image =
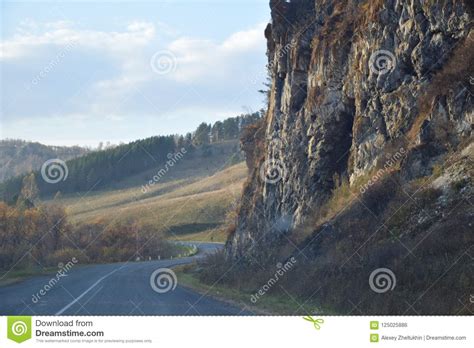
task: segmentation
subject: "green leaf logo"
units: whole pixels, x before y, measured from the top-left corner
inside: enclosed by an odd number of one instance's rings
[[[18,343],[21,343],[31,338],[31,316],[10,316],[7,320],[8,324],[8,329],[7,334],[7,338]]]

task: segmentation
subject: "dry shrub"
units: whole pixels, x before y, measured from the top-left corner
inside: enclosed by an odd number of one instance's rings
[[[368,0],[360,5],[360,10],[359,25],[366,28],[369,23],[373,22],[378,20],[378,15],[383,7],[385,2],[384,0]]]
[[[246,163],[250,173],[256,168],[258,167],[258,161],[261,157],[264,152],[264,143],[265,123],[263,118],[254,124],[247,126],[243,131],[240,139],[242,147],[242,149],[245,153],[246,157]]]
[[[42,206],[29,208],[15,207],[9,206],[3,202],[0,202],[0,269],[7,269],[21,261],[21,266],[28,266],[41,264],[41,266],[48,266],[50,255],[61,248],[64,234],[68,232],[69,226],[67,225],[65,212],[61,207],[53,206],[46,208]]]
[[[455,91],[458,86],[465,86],[462,88],[469,88],[470,84],[469,78],[474,75],[474,66],[472,63],[474,60],[474,33],[472,30],[467,37],[454,49],[448,61],[433,77],[430,84],[426,90],[420,97],[418,101],[419,107],[419,115],[414,121],[408,133],[408,138],[413,140],[420,131],[424,121],[428,118],[434,103],[436,97],[449,94],[451,91]]]
[[[54,265],[65,264],[74,259],[74,258],[80,262],[86,262],[85,258],[86,258],[80,250],[67,247],[56,251],[51,254],[48,258],[48,264],[50,265]]]
[[[272,250],[279,260],[299,255],[299,261],[292,270],[285,275],[271,293],[285,297],[288,293],[300,303],[307,303],[304,309],[317,307],[319,312],[342,314],[403,314],[409,309],[407,303],[414,304],[414,308],[421,314],[454,314],[463,309],[457,300],[465,295],[471,284],[472,273],[467,262],[469,256],[462,257],[468,247],[474,243],[474,236],[469,229],[471,205],[455,193],[447,200],[447,206],[439,206],[440,190],[423,187],[423,183],[418,181],[402,182],[397,172],[392,172],[380,179],[342,212],[325,223],[313,227],[312,234],[297,244],[298,249],[290,248],[288,244],[277,247],[273,246]],[[208,285],[218,281],[230,287],[250,292],[267,282],[274,267],[273,261],[265,263],[260,258],[257,266],[245,259],[233,264],[221,254],[208,259],[201,266],[200,276]],[[390,268],[396,276],[396,287],[382,296],[375,296],[368,284],[369,275],[377,268]],[[343,184],[338,194],[345,198],[350,195],[350,188]],[[353,312],[354,304],[358,304],[360,312]],[[428,212],[431,218],[426,220],[424,212]],[[456,260],[460,260],[455,268],[451,267]],[[298,254],[300,250],[304,250],[305,257]],[[430,287],[436,281],[437,287]]]
[[[167,258],[175,254],[175,247],[163,239],[163,235],[156,233],[152,226],[139,224],[133,221],[129,221],[110,225],[102,222],[98,222],[77,226],[73,234],[68,237],[71,242],[70,247],[75,247],[79,248],[86,254],[88,259],[84,262],[115,262],[135,260],[136,259],[143,260],[163,258]]]
[[[63,208],[56,205],[40,206],[31,208],[13,207],[0,201],[0,269],[8,269],[13,266],[19,269],[34,266],[57,266],[58,262],[66,263],[75,257],[82,263],[97,262],[112,262],[134,260],[138,257],[142,260],[162,258],[166,258],[175,254],[175,246],[165,241],[162,235],[156,233],[151,226],[139,225],[132,221],[111,225],[103,221],[98,220],[84,225],[72,226],[67,223],[67,216]]]

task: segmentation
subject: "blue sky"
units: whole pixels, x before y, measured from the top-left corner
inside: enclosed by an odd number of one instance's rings
[[[201,121],[211,122],[263,107],[262,96],[257,92],[265,79],[266,45],[262,31],[269,19],[268,0],[218,1],[108,1],[19,2],[2,0],[0,53],[1,83],[1,137],[26,139],[54,145],[97,145],[99,141],[124,142],[155,135],[182,133],[193,130]]]

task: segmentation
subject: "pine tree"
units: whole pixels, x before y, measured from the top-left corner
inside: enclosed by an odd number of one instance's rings
[[[206,123],[202,122],[198,127],[195,133],[193,141],[195,145],[200,145],[209,144],[210,140],[209,133],[210,135],[211,126]]]

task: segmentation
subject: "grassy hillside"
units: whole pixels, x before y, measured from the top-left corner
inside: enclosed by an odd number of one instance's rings
[[[38,272],[38,265],[44,267],[54,265],[74,257],[88,263],[117,262],[135,259],[154,259],[182,255],[188,251],[168,240],[196,240],[221,242],[226,240],[226,221],[228,212],[239,196],[246,173],[246,167],[240,159],[237,141],[227,141],[193,149],[188,157],[183,157],[158,176],[163,167],[159,163],[154,168],[117,182],[113,186],[103,190],[56,195],[54,199],[45,200],[37,199],[30,205],[9,205],[0,201],[0,240],[0,276],[8,275],[10,269],[15,268],[12,278]],[[150,183],[153,177],[158,178]]]
[[[210,169],[202,166],[220,166],[219,159],[227,152],[230,145],[234,161],[239,157],[238,139],[243,130],[260,119],[262,112],[258,112],[230,118],[211,124],[201,123],[195,132],[184,135],[162,135],[136,140],[127,144],[108,147],[102,150],[92,151],[80,157],[67,160],[68,156],[61,158],[60,153],[64,153],[67,149],[56,148],[57,154],[46,157],[47,162],[40,161],[41,172],[38,166],[30,168],[26,173],[22,173],[0,183],[0,200],[12,205],[16,204],[19,200],[28,205],[38,196],[44,199],[54,197],[57,193],[66,194],[105,190],[113,188],[120,188],[125,180],[132,184],[145,180],[149,180],[148,175],[143,173],[148,171],[154,175],[158,175],[152,171],[158,167],[162,173],[182,160],[199,157],[205,158],[204,163],[200,163],[195,167],[205,171]],[[4,162],[11,163],[14,156],[23,151],[4,151],[8,154],[0,157],[0,164]],[[30,190],[28,198],[22,190],[25,185],[25,179],[30,183],[30,187],[36,186],[37,190]],[[209,158],[217,158],[217,161],[210,161]],[[18,141],[20,147],[24,142]],[[227,156],[226,160],[233,160]],[[55,185],[50,185],[53,180]]]
[[[120,222],[133,219],[156,228],[156,232],[164,234],[168,239],[191,240],[225,241],[226,237],[224,230],[220,227],[224,222],[230,206],[239,198],[244,180],[247,175],[247,169],[244,163],[232,164],[235,158],[232,154],[236,142],[230,142],[212,146],[213,156],[204,156],[198,155],[179,163],[163,176],[159,182],[144,189],[144,186],[159,168],[155,168],[118,183],[114,189],[93,192],[82,195],[74,194],[66,195],[55,202],[65,207],[71,222],[78,224],[94,221],[99,221],[107,223]]]

